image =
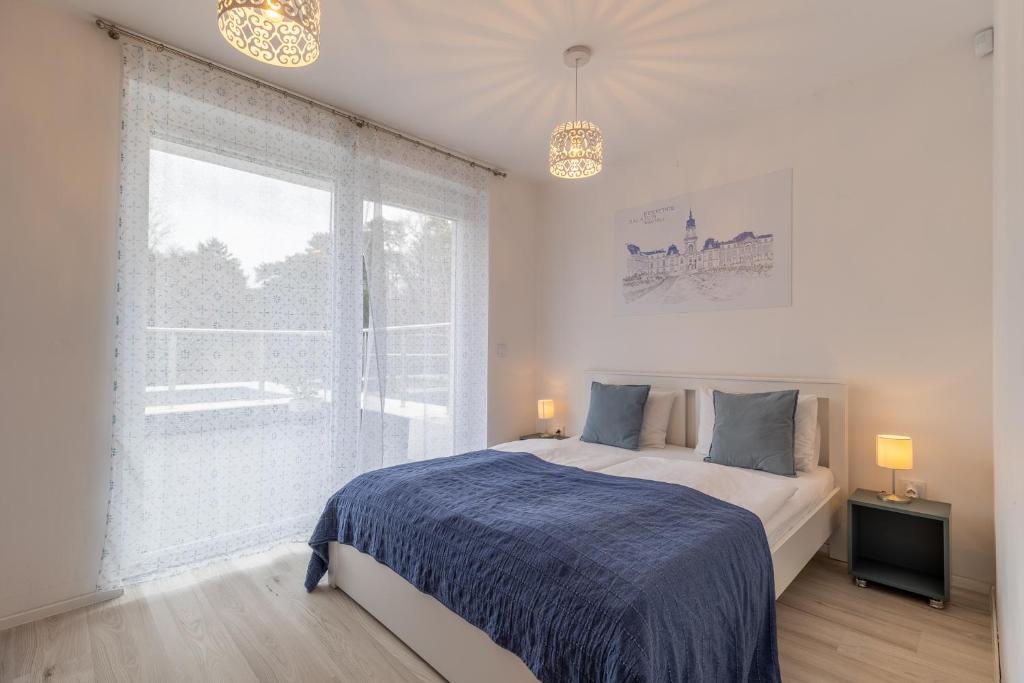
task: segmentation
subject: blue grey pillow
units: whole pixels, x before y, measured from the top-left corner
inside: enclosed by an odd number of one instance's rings
[[[589,409],[585,426],[580,437],[581,441],[603,444],[637,451],[645,406],[650,390],[650,385],[607,385],[592,381]]]
[[[796,406],[799,392],[795,390],[749,394],[732,394],[714,391],[715,421],[711,446],[705,461],[723,465],[766,471],[778,475],[795,476],[794,439]]]

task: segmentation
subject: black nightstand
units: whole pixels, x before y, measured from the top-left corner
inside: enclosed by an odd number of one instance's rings
[[[943,609],[950,596],[950,504],[936,501],[916,499],[907,504],[891,503],[879,500],[875,491],[859,489],[848,498],[849,542],[849,571],[858,586],[865,587],[869,581],[925,596],[933,608]]]
[[[535,439],[553,439],[560,440],[565,439],[570,437],[563,434],[554,434],[536,433],[531,434],[523,435],[519,437],[520,440]]]

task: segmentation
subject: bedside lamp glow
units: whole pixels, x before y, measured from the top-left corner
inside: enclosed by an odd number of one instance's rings
[[[545,426],[544,433],[548,434],[548,421],[553,418],[554,412],[553,399],[542,399],[537,401],[537,409],[538,419],[545,421]]]
[[[545,420],[553,418],[554,411],[553,408],[553,399],[542,399],[538,401],[538,419],[542,419]]]
[[[878,466],[892,470],[892,493],[882,492],[878,494],[879,499],[887,502],[900,503],[909,503],[912,499],[896,494],[896,470],[908,470],[913,468],[913,449],[912,440],[909,436],[891,435],[876,435],[876,462]]]

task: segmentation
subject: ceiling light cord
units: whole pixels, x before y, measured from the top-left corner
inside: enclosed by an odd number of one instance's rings
[[[588,64],[591,54],[590,48],[584,45],[575,45],[563,51],[563,62],[565,66],[574,69],[574,119],[558,125],[552,132],[549,143],[549,172],[557,178],[577,179],[590,177],[600,172],[603,165],[603,138],[600,128],[595,123],[580,119],[580,94],[579,67]]]
[[[578,72],[579,64],[579,56],[575,60],[575,120],[579,122],[579,109],[578,105],[579,97],[579,70]]]

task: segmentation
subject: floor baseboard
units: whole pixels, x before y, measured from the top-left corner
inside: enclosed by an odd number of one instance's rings
[[[93,592],[53,603],[0,618],[0,631],[4,631],[21,625],[80,608],[120,597],[123,593],[123,589],[114,589]]]
[[[985,595],[989,594],[993,587],[991,583],[984,581],[963,576],[955,575],[951,575],[951,585],[956,588],[967,590]]]
[[[950,581],[952,587],[960,589],[967,590],[985,595],[991,593],[994,589],[993,584],[985,581],[959,575],[951,575]],[[816,553],[825,557],[829,557],[828,548],[827,543]]]
[[[996,593],[997,589],[994,585],[990,591],[992,626],[992,634],[994,665],[994,683],[1001,683],[1001,672],[1000,649],[998,626],[997,604]]]

